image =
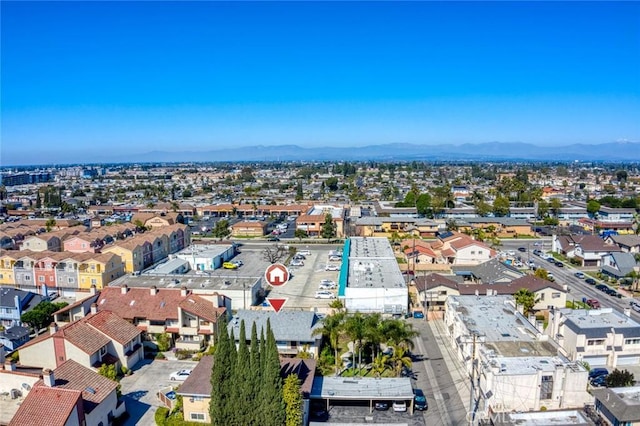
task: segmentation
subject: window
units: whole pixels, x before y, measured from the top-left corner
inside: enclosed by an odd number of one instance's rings
[[[205,420],[205,414],[203,413],[192,413],[194,412],[190,413],[190,419],[193,420]]]
[[[471,255],[475,255],[475,251],[471,251],[470,253]]]
[[[589,339],[591,340],[587,340],[587,346],[597,346],[604,345],[605,341],[605,339]]]
[[[191,398],[193,403],[194,402],[203,401],[204,399],[204,397],[200,396],[195,396]]]
[[[440,291],[439,290],[438,295],[442,296],[446,296],[447,295],[447,291],[445,289],[444,291]]]
[[[552,398],[553,388],[553,376],[549,375],[546,375],[541,377],[540,396],[540,400],[547,400]]]
[[[631,345],[640,344],[640,339],[636,338],[632,339],[625,339],[624,344],[627,345]]]
[[[91,280],[91,284],[95,285],[97,284],[97,280],[93,278]]]
[[[544,301],[545,299],[545,293],[540,293],[539,298],[540,301]]]
[[[68,277],[68,282],[69,284],[73,284],[75,281],[75,279],[71,277]]]
[[[23,278],[25,278],[25,281],[29,281],[31,280],[31,276],[29,275],[27,275]]]
[[[483,253],[483,251],[482,250],[478,250],[478,255],[482,255]]]
[[[38,279],[39,282],[43,282],[45,281],[45,277],[43,276],[39,276]]]
[[[553,294],[552,292],[552,297],[553,299],[558,298],[562,297],[561,296],[561,293],[559,292],[554,292]]]

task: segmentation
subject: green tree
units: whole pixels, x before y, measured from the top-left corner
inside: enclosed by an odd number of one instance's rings
[[[626,387],[633,386],[635,382],[634,375],[627,370],[622,370],[614,369],[606,378],[606,384],[608,388],[617,387]]]
[[[589,200],[586,207],[587,211],[591,216],[595,216],[599,211],[601,207],[601,205],[598,201],[594,200]]]
[[[325,186],[328,190],[332,191],[336,191],[338,188],[338,178],[336,177],[328,177],[325,182]]]
[[[297,201],[301,201],[304,197],[303,189],[301,181],[298,181],[296,187],[296,193],[295,200]]]
[[[557,198],[552,198],[549,205],[549,208],[553,216],[557,218],[561,208],[562,208],[562,201]]]
[[[543,268],[537,268],[534,273],[534,276],[546,280],[548,280],[548,271]]]
[[[508,216],[510,210],[510,206],[508,198],[504,197],[505,196],[497,195],[493,203],[493,212],[495,216],[500,217]]]
[[[216,223],[213,230],[212,231],[213,236],[220,239],[224,238],[230,234],[231,232],[229,228],[229,222],[226,220],[221,220],[217,222]]]
[[[171,335],[168,333],[163,333],[156,335],[156,342],[158,349],[160,352],[164,352],[168,351],[171,347]]]
[[[259,406],[259,395],[256,390],[260,388],[261,384],[261,360],[260,348],[257,333],[256,323],[254,321],[251,331],[250,354],[250,371],[249,373],[250,387],[253,391],[253,396],[252,397],[255,405]],[[254,410],[250,410],[250,415],[248,424],[260,424],[259,411]]]
[[[209,408],[211,421],[211,425],[222,426],[228,424],[228,419],[233,418],[233,413],[229,406],[232,394],[233,362],[234,357],[232,355],[234,343],[230,338],[227,332],[226,323],[223,318],[220,325],[220,330],[213,357],[214,361],[211,376],[212,391],[210,404]]]
[[[543,218],[548,215],[549,207],[549,203],[545,200],[539,200],[538,203],[538,209],[537,214],[539,218]]]
[[[240,325],[239,340],[236,359],[232,377],[232,394],[228,405],[237,407],[245,404],[250,407],[255,406],[254,402],[255,396],[252,386],[251,379],[251,359],[246,337],[245,324],[243,320]],[[239,425],[251,424],[252,416],[250,410],[233,410],[234,418],[232,423]]]
[[[294,232],[294,237],[299,239],[300,241],[304,238],[308,238],[308,234],[305,230],[301,229],[296,229]]]
[[[303,414],[302,409],[303,401],[300,389],[300,380],[297,375],[291,374],[284,379],[283,390],[283,399],[285,406],[286,419],[284,424],[287,426],[301,426],[303,423]]]
[[[354,366],[355,364],[355,355],[356,349],[358,354],[358,365],[361,365],[361,359],[364,339],[367,337],[367,321],[364,315],[359,312],[357,312],[346,318],[344,329],[346,333],[354,344]]]
[[[321,237],[329,240],[336,237],[336,226],[333,220],[332,215],[328,213],[325,216],[325,220],[321,228]]]
[[[34,329],[37,335],[41,329],[52,323],[53,319],[53,313],[68,305],[66,302],[52,303],[49,301],[42,301],[32,309],[21,316],[21,321],[27,324]]]
[[[340,338],[345,332],[344,328],[345,318],[345,314],[342,310],[333,314],[326,316],[323,322],[323,326],[315,330],[315,333],[323,336],[329,343],[334,352],[334,358],[336,365],[336,374],[339,367],[339,362],[340,360],[338,354]]]
[[[426,193],[421,193],[417,198],[415,203],[418,215],[427,216],[431,214],[431,203],[432,203],[430,194]]]
[[[117,379],[117,372],[115,364],[105,364],[107,363],[103,364],[98,368],[97,373],[104,377],[105,377],[114,381],[118,380]]]
[[[52,218],[49,218],[45,223],[45,228],[47,232],[50,232],[56,225],[56,220]]]
[[[489,215],[490,212],[491,214],[492,209],[491,205],[489,205],[486,201],[482,200],[475,200],[474,205],[475,211],[478,216],[485,217]]]
[[[267,320],[267,326],[266,341],[264,359],[264,368],[262,374],[262,385],[260,389],[262,393],[261,402],[262,425],[271,426],[281,426],[285,421],[285,410],[282,392],[282,379],[280,375],[280,364],[276,341],[273,334],[269,320]]]
[[[535,294],[530,290],[525,288],[521,288],[513,295],[517,305],[523,306],[523,313],[526,317],[532,310],[536,302]]]

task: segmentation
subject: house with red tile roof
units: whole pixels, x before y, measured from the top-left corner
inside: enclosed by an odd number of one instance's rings
[[[162,288],[129,288],[125,285],[119,288],[115,287],[109,287],[102,290],[97,301],[97,310],[109,310],[134,325],[145,334],[145,338],[153,341],[156,335],[164,333],[170,333],[176,348],[184,349],[197,350],[207,346],[215,333],[218,319],[230,312],[230,299],[216,293],[211,295],[198,295],[184,288],[178,289]]]
[[[95,426],[111,424],[113,419],[123,414],[126,410],[124,402],[119,402],[117,394],[118,383],[98,374],[90,369],[73,360],[68,360],[54,370],[47,369],[43,370],[43,378],[34,384],[10,422],[8,426],[59,426],[78,425]]]
[[[93,305],[91,314],[74,322],[58,327],[57,323],[52,323],[48,332],[39,336],[20,347],[19,352],[21,365],[45,368],[54,368],[62,364],[69,359],[73,359],[88,368],[97,368],[104,364],[116,364],[117,369],[123,366],[131,369],[143,356],[141,332],[133,325],[109,311],[97,311],[97,307]]]

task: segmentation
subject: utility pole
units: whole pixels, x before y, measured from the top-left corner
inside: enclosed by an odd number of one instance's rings
[[[470,390],[470,394],[469,411],[468,415],[469,419],[469,426],[474,426],[475,414],[475,364],[476,342],[477,335],[475,332],[472,334],[473,338],[472,343],[471,366],[470,383],[471,385]]]

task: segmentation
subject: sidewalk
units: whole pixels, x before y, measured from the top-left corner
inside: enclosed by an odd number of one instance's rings
[[[470,378],[466,372],[461,362],[456,355],[451,345],[443,320],[428,320],[428,324],[438,344],[444,361],[448,368],[458,393],[468,411],[470,397]]]

